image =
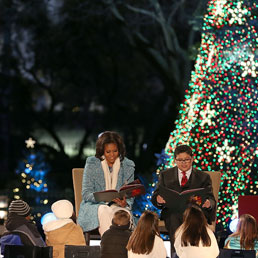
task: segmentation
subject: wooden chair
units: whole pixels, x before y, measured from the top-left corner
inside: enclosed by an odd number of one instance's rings
[[[212,182],[213,194],[215,198],[217,205],[218,203],[218,199],[220,187],[221,179],[221,172],[217,171],[204,171],[205,173],[209,174],[210,177]],[[212,225],[209,225],[210,229],[214,232],[215,232],[216,223],[216,219],[215,217],[215,221],[213,221]]]
[[[220,188],[221,178],[221,172],[213,171],[203,171],[208,174],[209,174],[210,177],[212,182],[213,193],[216,201],[217,204],[218,202],[218,197]],[[161,233],[167,233],[167,229],[165,228],[165,224],[163,220],[160,220],[159,223],[159,229]],[[216,222],[216,218],[215,221],[211,224],[213,225],[209,225],[209,228],[214,232],[215,232]]]
[[[75,209],[76,217],[78,217],[79,212],[80,204],[82,200],[82,181],[84,168],[75,168],[73,169],[72,170],[72,175],[74,192],[75,204]],[[88,245],[90,245],[90,239],[100,239],[100,236],[97,228],[93,230],[88,232],[84,232],[86,243]]]

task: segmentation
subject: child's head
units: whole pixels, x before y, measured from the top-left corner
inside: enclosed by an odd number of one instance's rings
[[[158,215],[155,213],[151,211],[144,211],[139,220],[136,227],[131,236],[128,243],[127,248],[128,250],[132,250],[133,253],[142,254],[148,254],[152,251],[154,243],[155,237],[157,235],[159,235],[158,222]]]
[[[193,154],[191,147],[187,145],[180,145],[176,147],[175,152],[174,151],[175,162],[178,168],[182,171],[187,171],[190,169],[191,169],[193,161],[194,161]]]
[[[246,249],[253,249],[254,247],[254,241],[258,239],[258,231],[256,219],[251,215],[249,214],[244,214],[240,216],[236,231],[233,235],[239,236],[240,238],[240,244],[241,248]]]
[[[252,215],[248,214],[244,214],[240,216],[237,227],[237,232],[245,232],[247,234],[256,234],[257,236],[257,224],[256,220]]]
[[[140,231],[145,231],[143,232],[150,231],[154,234],[154,235],[159,232],[158,225],[158,215],[155,213],[151,211],[144,211],[139,220],[137,225],[137,229],[138,227]]]
[[[9,214],[15,213],[14,214],[24,217],[28,217],[29,216],[31,212],[31,208],[30,207],[25,201],[21,200],[13,200],[10,204],[8,210]]]
[[[115,213],[113,217],[113,220],[112,220],[115,225],[119,226],[128,225],[130,222],[130,215],[127,211],[123,210],[120,210],[116,212]]]
[[[175,150],[174,152],[174,156],[176,159],[178,155],[182,153],[186,153],[187,154],[191,157],[193,156],[193,153],[191,147],[187,145],[178,145]]]
[[[183,218],[183,223],[182,225],[183,231],[181,239],[181,245],[184,246],[189,246],[187,245],[195,246],[199,246],[199,242],[202,241],[204,247],[205,246],[210,246],[211,244],[211,240],[208,234],[207,229],[207,221],[203,212],[199,206],[194,204],[193,204],[187,208],[184,213]]]
[[[72,217],[73,213],[73,206],[71,202],[67,200],[61,200],[54,202],[51,207],[52,212],[53,212],[56,217],[56,218],[61,219],[67,219]]]
[[[185,227],[185,228],[191,226],[196,225],[196,227],[203,227],[207,226],[207,221],[205,216],[203,212],[199,206],[194,204],[192,204],[186,209],[183,216],[183,220]]]

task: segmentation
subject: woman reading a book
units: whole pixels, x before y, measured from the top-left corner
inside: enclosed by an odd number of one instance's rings
[[[133,198],[128,199],[124,198],[116,198],[111,201],[113,202],[97,202],[94,197],[94,193],[106,190],[117,189],[121,188],[125,184],[132,182],[134,179],[134,173],[135,167],[134,162],[125,157],[125,146],[121,137],[117,132],[107,131],[100,135],[96,143],[96,152],[95,156],[88,157],[85,165],[82,184],[82,200],[79,211],[78,222],[82,227],[84,232],[93,230],[93,229],[98,228],[101,236],[110,227],[114,213],[118,210],[123,209],[129,212],[133,203]]]

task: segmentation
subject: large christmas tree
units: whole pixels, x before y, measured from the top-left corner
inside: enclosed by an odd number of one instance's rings
[[[200,49],[196,60],[195,69],[192,73],[188,91],[186,91],[185,100],[181,106],[178,119],[175,125],[175,129],[171,134],[165,150],[170,157],[157,169],[157,175],[161,169],[173,166],[173,151],[178,144],[188,144],[194,149],[195,166],[200,169],[210,171],[222,171],[222,176],[221,190],[219,195],[218,216],[217,222],[226,228],[230,221],[237,216],[238,195],[257,195],[257,174],[258,140],[257,136],[258,110],[258,82],[257,78],[258,74],[258,36],[256,30],[258,25],[256,16],[258,10],[255,1],[248,0],[244,1],[238,0],[211,0],[208,4],[207,14],[205,15]]]

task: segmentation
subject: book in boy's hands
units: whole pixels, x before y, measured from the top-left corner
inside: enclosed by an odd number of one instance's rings
[[[129,198],[137,196],[143,194],[145,194],[145,190],[144,185],[142,185],[139,179],[137,179],[132,182],[124,185],[118,190],[114,189],[97,192],[93,193],[94,197],[96,202],[111,202],[113,199],[118,198],[122,199],[125,195],[126,198]]]
[[[170,189],[161,185],[159,187],[159,192],[160,196],[167,202],[164,205],[170,209],[171,209],[175,210],[179,212],[183,212],[186,208],[188,203],[189,203],[193,202],[198,204],[199,205],[203,204],[205,200],[205,196],[207,192],[207,188],[199,188],[191,189],[180,192],[178,192],[172,189]]]

